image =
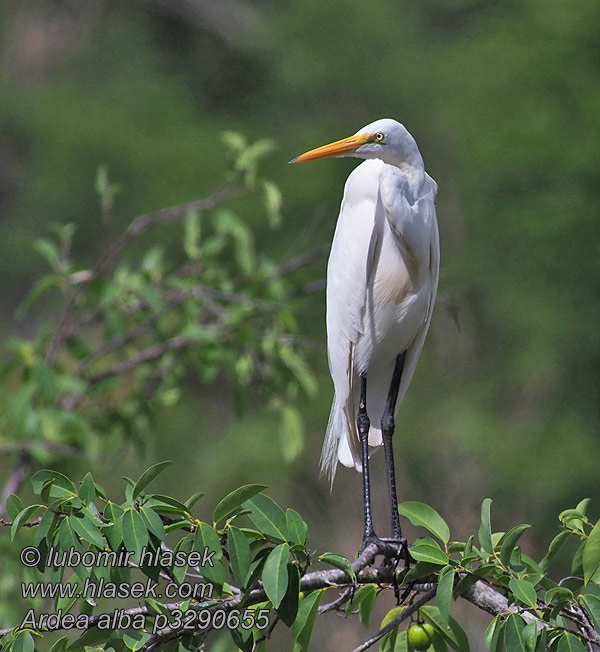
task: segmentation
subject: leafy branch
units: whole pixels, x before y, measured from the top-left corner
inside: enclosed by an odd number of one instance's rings
[[[286,455],[299,455],[303,445],[302,420],[293,402],[299,392],[316,393],[316,381],[302,356],[306,343],[298,336],[293,303],[300,290],[293,273],[311,264],[322,252],[301,252],[292,261],[274,262],[257,250],[247,217],[235,211],[229,203],[243,195],[260,206],[273,230],[280,225],[281,196],[275,184],[258,176],[258,162],[273,147],[269,141],[248,142],[241,136],[229,133],[224,138],[229,149],[230,169],[227,180],[210,196],[135,217],[89,267],[79,267],[70,254],[76,231],[72,225],[54,227],[54,238],[39,238],[33,245],[51,270],[39,279],[18,312],[22,318],[48,292],[59,290],[63,307],[55,325],[44,324],[33,339],[13,338],[5,342],[5,355],[0,367],[0,386],[4,385],[0,423],[0,448],[12,457],[12,469],[5,482],[1,511],[9,494],[16,492],[34,467],[54,461],[61,454],[88,454],[90,438],[105,441],[109,433],[143,442],[149,432],[152,415],[160,408],[170,408],[179,401],[182,376],[191,372],[203,383],[210,383],[219,375],[225,376],[235,391],[238,409],[243,410],[243,396],[250,391],[260,394],[270,408],[280,414],[282,435],[294,444],[286,447]],[[106,168],[100,167],[97,183],[103,214],[110,210],[117,188],[108,181]],[[169,231],[154,232],[167,223]],[[152,241],[142,239],[152,231]]]
[[[561,530],[539,563],[521,553],[514,532],[528,529],[520,525],[506,533],[492,532],[489,500],[484,501],[477,547],[472,536],[465,542],[450,541],[450,532],[443,518],[431,507],[414,501],[400,505],[400,512],[429,533],[408,546],[412,564],[406,567],[393,562],[406,553],[394,543],[370,543],[353,562],[335,553],[323,553],[316,559],[307,544],[308,527],[300,515],[291,508],[284,510],[265,494],[263,485],[243,485],[218,502],[208,523],[195,517],[192,510],[202,495],[197,493],[185,501],[147,491],[150,484],[168,463],[151,466],[137,481],[126,478],[125,502],[113,502],[88,473],[77,486],[61,473],[45,470],[33,475],[32,485],[41,502],[26,507],[15,494],[7,500],[11,538],[22,537],[26,527],[39,560],[29,580],[44,578],[48,586],[64,587],[52,594],[56,613],[67,613],[77,606],[83,634],[76,641],[61,637],[51,650],[84,650],[100,644],[117,650],[198,649],[227,621],[234,643],[245,652],[266,648],[272,631],[282,624],[292,630],[295,651],[308,650],[315,621],[333,611],[350,619],[356,613],[366,628],[378,597],[399,587],[400,603],[389,611],[378,628],[354,652],[363,652],[379,642],[382,652],[417,649],[469,651],[466,633],[450,614],[452,603],[460,597],[493,616],[484,639],[491,652],[576,651],[600,650],[600,528],[586,518],[587,500],[561,514]],[[97,604],[83,593],[85,586],[134,584],[133,571],[155,582],[159,597],[146,597],[144,605],[94,614]],[[32,606],[19,626],[1,630],[3,649],[35,649],[47,629],[33,615],[41,603],[30,595]],[[572,575],[555,582],[546,570],[568,539],[582,541],[573,558]],[[161,600],[165,586],[188,590],[191,582],[202,587],[201,595],[167,602]],[[86,552],[93,561],[106,554],[127,555],[128,565],[83,563]],[[127,627],[104,629],[102,622],[114,622],[117,617],[129,618]],[[70,550],[77,554],[69,566],[55,562]],[[424,648],[411,641],[412,629],[426,639]],[[332,591],[337,597],[321,604]],[[60,622],[51,629],[69,629]],[[330,568],[313,569],[317,562]]]

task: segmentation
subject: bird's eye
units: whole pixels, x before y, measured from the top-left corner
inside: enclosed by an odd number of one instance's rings
[[[383,141],[385,136],[382,132],[379,132],[375,134],[375,136],[374,140],[377,142],[381,142]]]

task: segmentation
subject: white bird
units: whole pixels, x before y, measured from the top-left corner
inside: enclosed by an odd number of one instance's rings
[[[295,163],[328,157],[352,157],[367,159],[352,172],[347,180],[329,260],[327,276],[327,329],[329,368],[336,389],[321,460],[321,469],[333,480],[338,461],[363,473],[365,516],[364,542],[376,537],[372,522],[368,465],[369,447],[384,446],[392,515],[392,541],[402,541],[397,505],[392,443],[395,413],[406,392],[415,370],[430,323],[438,284],[440,255],[438,229],[434,202],[438,186],[425,171],[423,160],[415,140],[403,125],[392,119],[382,119],[369,124],[352,136],[309,151],[290,161]]]

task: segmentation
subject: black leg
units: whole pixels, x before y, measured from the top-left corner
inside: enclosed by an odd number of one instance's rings
[[[366,407],[366,374],[361,374],[361,386],[358,415],[357,416],[357,425],[361,446],[361,454],[363,485],[364,515],[364,527],[363,546],[371,538],[375,537],[371,507],[369,468],[368,438],[370,423]]]
[[[404,366],[406,355],[406,350],[397,357],[392,378],[384,412],[381,423],[382,436],[385,454],[389,494],[390,498],[392,537],[393,540],[402,540],[402,535],[398,510],[398,505],[394,463],[392,439],[394,433],[395,425],[394,417],[400,382]]]

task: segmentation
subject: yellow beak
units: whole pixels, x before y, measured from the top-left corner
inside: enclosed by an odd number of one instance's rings
[[[360,134],[336,141],[326,145],[310,150],[288,162],[291,163],[297,163],[324,158],[333,157],[346,156],[353,153],[361,146],[369,142],[373,138],[373,134]]]

